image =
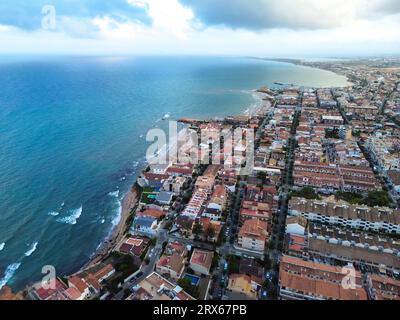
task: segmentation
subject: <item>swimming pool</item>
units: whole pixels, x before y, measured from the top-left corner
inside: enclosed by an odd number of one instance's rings
[[[186,279],[190,280],[192,285],[195,286],[197,286],[198,285],[200,281],[200,277],[194,275],[188,274],[187,274],[183,277]]]

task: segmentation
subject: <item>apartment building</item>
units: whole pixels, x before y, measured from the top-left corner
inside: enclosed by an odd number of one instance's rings
[[[362,286],[362,280],[360,272],[356,272],[354,281],[355,287],[347,289],[343,284],[346,280],[345,278],[347,274],[343,272],[343,268],[313,262],[305,261],[300,258],[287,256],[283,256],[280,266],[279,280],[280,298],[284,300],[368,300],[367,292]]]
[[[292,198],[289,203],[289,215],[296,216],[302,216],[308,220],[316,222],[363,230],[393,234],[400,234],[400,210],[382,207],[369,207],[365,205],[352,205],[344,201],[339,201],[329,198],[322,200],[309,200],[302,198]]]

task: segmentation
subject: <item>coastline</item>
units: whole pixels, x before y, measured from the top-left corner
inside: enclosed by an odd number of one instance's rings
[[[77,274],[87,269],[97,265],[107,258],[116,248],[126,235],[128,230],[127,222],[131,216],[132,211],[138,203],[139,199],[139,195],[134,184],[132,186],[124,197],[121,204],[120,222],[110,230],[110,234],[102,240],[99,246],[88,259],[79,270],[75,271],[71,275]],[[249,116],[257,115],[258,113],[262,112],[264,108],[270,106],[270,101],[267,99],[259,99],[263,95],[258,91],[261,89],[254,89],[247,92],[254,97],[254,101],[251,105],[243,106],[243,109],[237,114],[243,114]],[[145,168],[145,167],[140,170],[141,173]],[[311,68],[320,69],[316,67],[309,67]],[[212,119],[207,119],[206,122]]]
[[[316,65],[308,64],[306,60],[298,59],[290,59],[292,58],[285,59],[263,58],[253,58],[255,59],[274,62],[284,63],[291,64],[297,66],[309,68],[323,71],[327,71],[337,75],[346,77],[347,85],[340,87],[347,88],[354,86],[354,84],[348,76],[344,74],[339,73],[336,71],[326,67],[320,65]],[[287,86],[287,84],[283,84],[282,86]],[[298,86],[295,83],[294,86]]]
[[[131,215],[132,211],[136,206],[139,200],[138,197],[138,192],[136,189],[135,185],[133,185],[128,192],[124,197],[122,201],[122,205],[120,219],[119,223],[111,230],[111,235],[102,242],[100,246],[89,260],[78,272],[80,272],[86,269],[94,266],[99,263],[109,255],[115,248],[123,238],[125,236],[127,228],[128,228],[127,223]]]
[[[106,258],[119,244],[127,233],[127,222],[133,210],[137,205],[139,200],[137,191],[135,185],[133,185],[124,197],[122,201],[120,220],[118,224],[111,230],[111,235],[104,239],[98,248],[80,270],[73,274],[76,274],[96,265]],[[258,114],[268,103],[264,100],[261,99],[261,94],[257,89],[253,89],[250,94],[254,97],[255,102],[249,106],[243,108],[241,113],[250,116]],[[141,171],[142,171],[147,167],[145,166]]]

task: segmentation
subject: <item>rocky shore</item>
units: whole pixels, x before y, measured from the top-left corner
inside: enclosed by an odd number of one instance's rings
[[[89,262],[82,268],[82,270],[90,267],[95,265],[99,263],[103,260],[111,253],[124,237],[128,228],[127,223],[132,211],[136,206],[139,200],[138,197],[138,192],[134,185],[130,190],[125,196],[122,202],[121,217],[119,224],[114,228],[112,232],[110,237],[103,242],[103,243],[91,258]]]

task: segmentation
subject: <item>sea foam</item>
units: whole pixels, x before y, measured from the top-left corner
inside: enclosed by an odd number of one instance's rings
[[[61,210],[64,208],[65,204],[65,202],[63,202],[60,206],[59,211],[52,211],[48,213],[49,216],[53,216],[55,217],[59,215]]]
[[[80,217],[82,213],[82,205],[80,208],[73,210],[68,211],[71,213],[70,216],[69,216],[62,218],[57,219],[57,222],[73,225],[75,225]]]
[[[118,205],[115,211],[115,215],[112,221],[112,225],[115,226],[116,226],[120,223],[121,219],[122,211],[122,204],[121,200],[117,197],[116,196],[117,205]]]
[[[111,192],[107,195],[118,198],[119,194],[119,190],[118,190],[114,192]]]
[[[2,251],[4,249],[5,245],[4,241],[3,243],[0,243],[0,251]]]
[[[3,278],[0,279],[0,290],[3,288],[14,275],[16,271],[17,271],[21,264],[22,263],[13,263],[7,267],[5,272]]]
[[[36,242],[32,244],[30,248],[25,254],[26,257],[28,257],[32,255],[36,250],[37,248],[38,242]]]

